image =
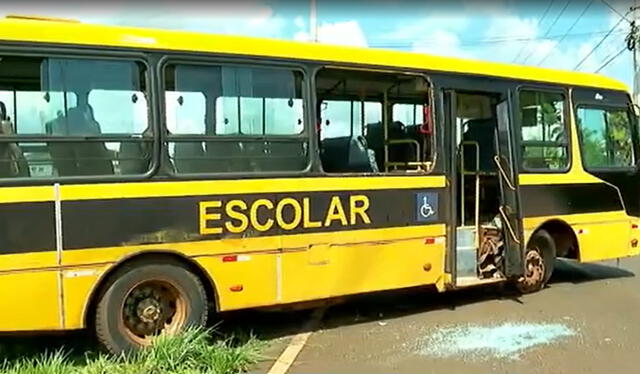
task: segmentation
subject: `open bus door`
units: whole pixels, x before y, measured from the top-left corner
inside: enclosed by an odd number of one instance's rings
[[[506,276],[511,279],[521,277],[524,273],[523,259],[524,255],[524,245],[518,181],[518,174],[515,160],[514,133],[510,113],[511,101],[510,96],[497,105],[497,124],[495,140],[497,153],[494,157],[499,176],[500,194],[500,204],[499,209],[503,232],[504,244],[504,271]]]

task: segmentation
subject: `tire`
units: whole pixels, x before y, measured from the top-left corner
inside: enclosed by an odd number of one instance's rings
[[[162,332],[174,334],[190,326],[204,326],[207,320],[208,310],[207,296],[202,283],[196,275],[177,262],[162,262],[136,261],[123,267],[110,276],[98,300],[95,312],[95,332],[100,343],[109,351],[114,354],[128,353],[150,344],[152,336]],[[141,331],[140,326],[145,327]]]
[[[551,276],[553,271],[556,253],[555,241],[546,230],[540,229],[534,233],[530,239],[525,252],[524,264],[525,268],[525,275],[517,281],[516,285],[519,291],[524,294],[536,292],[544,288]]]

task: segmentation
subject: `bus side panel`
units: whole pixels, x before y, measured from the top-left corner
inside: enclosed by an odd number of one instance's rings
[[[85,327],[85,318],[86,312],[92,313],[93,311],[86,311],[92,293],[96,288],[102,276],[113,265],[97,265],[90,267],[67,268],[63,272],[63,302],[65,314],[65,329],[77,329]]]
[[[606,260],[630,256],[631,254],[630,242],[631,226],[631,219],[622,217],[622,220],[599,223],[595,221],[589,224],[579,225],[578,233],[577,237],[580,249],[579,260],[582,262],[590,262]],[[623,211],[621,215],[625,215]]]
[[[60,310],[58,288],[58,270],[40,270],[0,274],[0,277],[0,331],[56,330],[62,328],[59,314]]]
[[[206,270],[213,281],[217,296],[217,302],[221,311],[271,305],[276,304],[277,294],[277,254],[270,253],[250,254],[238,255],[238,261],[223,261],[223,257],[201,257],[195,259],[200,266]]]
[[[374,230],[362,230],[344,233],[337,232],[314,238],[301,238],[297,242],[288,244],[305,250],[285,253],[282,258],[283,284],[283,302],[294,302],[366,292],[423,285],[434,284],[442,278],[444,270],[445,236],[445,224]]]
[[[565,215],[530,217],[524,219],[525,232],[527,241],[536,229],[540,228],[545,223],[553,220],[563,222],[570,226],[573,231],[578,242],[579,254],[578,260],[582,262],[592,262],[630,256],[637,254],[638,248],[631,248],[630,241],[632,232],[631,227],[632,219],[623,211],[609,212]]]
[[[387,244],[365,243],[351,246],[334,252],[334,284],[333,295],[349,294],[415,286],[435,284],[443,275],[445,246],[444,233],[442,233],[439,240],[434,243],[426,242],[427,236],[420,238],[398,240]]]
[[[62,328],[58,271],[58,259],[55,240],[55,221],[53,197],[53,188],[49,186],[38,186],[36,187],[4,187],[0,189],[0,331],[56,330]]]

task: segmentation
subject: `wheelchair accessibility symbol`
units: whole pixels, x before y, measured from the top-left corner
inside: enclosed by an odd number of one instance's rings
[[[438,197],[437,193],[417,193],[416,196],[416,216],[417,221],[422,222],[426,222],[433,221],[437,220],[438,202]]]

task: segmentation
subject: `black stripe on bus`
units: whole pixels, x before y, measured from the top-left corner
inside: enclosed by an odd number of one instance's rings
[[[604,183],[591,183],[587,184],[559,184],[537,185],[520,185],[522,208],[523,217],[547,216],[616,211],[623,210],[623,205],[620,199],[620,196],[615,188]]]
[[[119,246],[168,242],[181,242],[218,239],[224,237],[244,237],[265,236],[375,228],[398,227],[447,222],[445,188],[431,189],[415,189],[290,193],[251,194],[119,199],[111,199],[62,202],[64,249],[72,249]],[[243,200],[249,208],[256,199],[266,199],[276,203],[284,198],[294,198],[302,207],[304,197],[309,199],[309,221],[324,222],[332,197],[339,196],[345,211],[346,218],[350,222],[349,203],[350,196],[365,195],[369,201],[368,216],[371,222],[366,224],[358,215],[355,224],[342,225],[339,221],[334,221],[327,227],[303,227],[303,223],[290,230],[282,230],[275,222],[270,230],[262,232],[250,228],[239,234],[231,234],[225,229],[224,222],[230,221],[237,225],[238,221],[227,216],[224,209],[213,209],[210,213],[221,214],[220,218],[209,222],[208,227],[223,227],[222,234],[200,235],[199,205],[201,201],[221,200],[223,205],[232,200]],[[433,216],[427,221],[420,221],[417,216],[419,193],[432,193],[438,197],[438,205]],[[258,209],[258,221],[262,223],[274,218],[274,209],[263,208]],[[284,221],[289,222],[294,220],[293,208],[289,207],[283,210]]]
[[[28,203],[8,203],[0,205],[0,254],[11,254],[27,252],[55,251],[55,227],[54,202],[30,202]]]

